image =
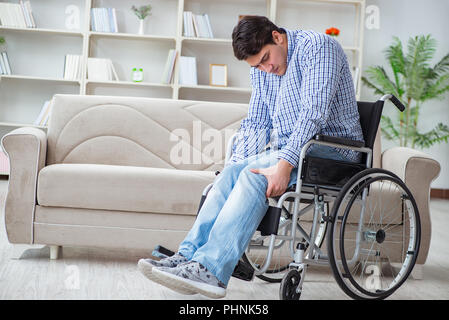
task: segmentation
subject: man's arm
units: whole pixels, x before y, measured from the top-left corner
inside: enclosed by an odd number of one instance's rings
[[[242,122],[239,131],[238,130],[236,141],[233,147],[230,163],[236,162],[261,152],[270,140],[270,133],[272,126],[271,119],[269,114],[268,107],[263,100],[261,93],[261,76],[256,68],[251,68],[250,76],[252,87],[252,93],[249,105],[248,115]]]
[[[332,42],[328,40],[317,46],[311,45],[305,57],[305,66],[301,69],[303,77],[299,95],[301,105],[299,117],[294,129],[286,145],[280,152],[278,158],[289,162],[292,166],[297,167],[299,161],[301,149],[315,134],[319,133],[321,129],[327,121],[329,114],[330,104],[336,93],[342,62],[342,58],[338,47]]]

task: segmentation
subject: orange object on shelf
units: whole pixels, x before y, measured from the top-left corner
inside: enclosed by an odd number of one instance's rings
[[[337,28],[333,27],[326,29],[326,34],[332,36],[338,36],[340,32],[341,31]]]

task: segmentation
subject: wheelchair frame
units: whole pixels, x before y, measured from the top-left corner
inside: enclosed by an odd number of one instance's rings
[[[356,151],[367,155],[365,163],[367,169],[372,168],[372,158],[373,150],[368,147],[360,147],[350,143],[346,144],[312,139],[305,144],[301,151],[298,168],[298,172],[295,191],[286,191],[277,201],[276,208],[282,210],[286,201],[293,198],[293,214],[291,214],[291,230],[289,235],[270,234],[268,248],[265,262],[260,268],[254,268],[254,274],[260,276],[264,274],[268,269],[271,263],[274,249],[281,247],[286,240],[290,242],[289,252],[294,261],[289,264],[288,268],[296,268],[297,271],[303,272],[296,287],[296,293],[301,295],[302,287],[308,265],[329,265],[333,266],[328,255],[323,254],[320,247],[316,245],[317,235],[317,229],[320,218],[324,220],[324,212],[323,208],[324,204],[335,200],[339,195],[343,188],[338,190],[326,189],[326,194],[319,194],[317,185],[314,187],[313,194],[309,189],[306,193],[307,186],[303,186],[302,171],[303,161],[305,158],[308,148],[314,144]],[[359,199],[362,202],[360,219],[358,224],[358,228],[356,242],[356,253],[353,258],[357,261],[359,255],[361,227],[364,218],[367,193],[367,189],[365,187]],[[313,205],[314,211],[310,234],[307,233],[297,222],[299,218],[310,210]],[[387,94],[379,99],[383,103],[387,100],[391,100],[402,112],[405,108],[401,102],[391,94]],[[226,152],[225,165],[227,164],[232,155],[232,148],[235,142],[236,134],[234,134],[228,143]],[[213,184],[209,184],[204,190],[200,205],[201,206]],[[314,202],[312,202],[304,208],[299,208],[302,199]],[[305,241],[309,244],[307,249],[305,247],[302,241]],[[327,222],[331,221],[332,217],[326,216]],[[263,242],[267,235],[263,235],[260,240]],[[281,240],[280,244],[275,245],[276,240]],[[354,298],[360,298],[360,295],[355,294]],[[418,249],[416,249],[416,255],[419,248],[419,238],[418,240]],[[280,228],[286,227],[282,223]],[[350,295],[352,294],[346,290],[344,291]],[[297,231],[299,231],[300,237],[297,236]],[[306,257],[305,250],[309,251]],[[418,225],[419,223],[419,212],[418,214]],[[248,247],[252,247],[251,242]],[[328,236],[324,233],[324,237]]]

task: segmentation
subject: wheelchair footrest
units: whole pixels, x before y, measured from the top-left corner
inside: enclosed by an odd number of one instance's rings
[[[253,279],[254,273],[254,269],[247,263],[241,260],[240,259],[234,270],[232,276],[239,279],[246,281],[250,281]]]
[[[161,259],[169,257],[175,254],[176,253],[170,250],[158,244],[152,252],[152,255]]]

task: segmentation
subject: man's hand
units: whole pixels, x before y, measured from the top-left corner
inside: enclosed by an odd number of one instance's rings
[[[290,177],[291,172],[294,167],[289,163],[282,159],[275,165],[267,168],[255,169],[250,169],[251,172],[258,174],[262,174],[268,179],[268,184],[266,194],[266,198],[272,197],[279,196],[283,194],[287,188]]]

